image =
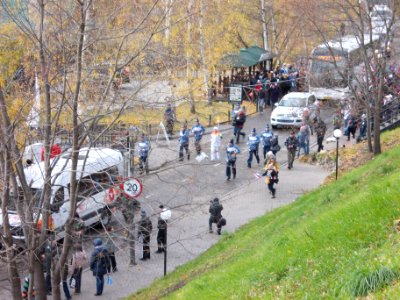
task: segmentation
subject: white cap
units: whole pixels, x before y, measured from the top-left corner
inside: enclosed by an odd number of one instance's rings
[[[214,130],[218,130],[218,127],[216,126],[212,129]]]

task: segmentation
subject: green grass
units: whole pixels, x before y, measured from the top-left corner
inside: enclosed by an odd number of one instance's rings
[[[367,164],[344,175],[337,181],[321,187],[301,197],[292,204],[275,210],[247,224],[234,233],[223,236],[220,242],[193,261],[180,267],[165,278],[157,281],[149,288],[140,291],[128,299],[332,299],[351,299],[368,295],[380,299],[399,299],[400,291],[399,277],[400,269],[400,234],[394,230],[393,221],[400,218],[400,147],[397,147],[373,159]]]

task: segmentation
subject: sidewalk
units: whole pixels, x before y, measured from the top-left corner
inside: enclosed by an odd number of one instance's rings
[[[276,208],[293,202],[298,196],[319,186],[330,172],[319,167],[300,163],[296,160],[294,170],[288,171],[282,167],[280,174],[280,181],[277,187],[277,199],[271,199],[263,179],[248,178],[246,183],[220,196],[221,201],[225,208],[223,214],[227,221],[227,226],[223,228],[223,232],[233,232],[238,228],[256,217],[260,216]],[[102,297],[95,297],[95,278],[88,269],[83,273],[82,286],[82,294],[73,296],[74,299],[120,299],[142,288],[149,286],[154,280],[163,276],[163,266],[164,258],[163,254],[155,254],[156,246],[157,222],[153,217],[153,231],[151,241],[151,259],[145,262],[138,260],[138,265],[129,267],[129,251],[122,250],[117,253],[118,272],[112,274],[113,283],[110,287],[106,285]],[[177,267],[195,258],[219,241],[219,235],[208,233],[208,202],[204,204],[191,210],[174,210],[173,215],[168,227],[168,259],[167,269],[170,273]],[[150,163],[151,169],[164,166],[169,162],[177,160],[177,139],[170,141],[169,147],[154,147],[150,157]],[[257,114],[248,118],[245,128],[246,134],[254,127],[260,132],[269,121],[269,114]],[[276,130],[280,137],[279,139],[282,149],[278,154],[278,160],[281,165],[286,161],[286,151],[283,146],[285,131]],[[219,126],[223,133],[223,145],[227,144],[232,134],[231,127],[229,124]],[[209,134],[203,136],[203,151],[209,153]],[[336,147],[336,143],[332,143],[325,146],[329,149]],[[222,164],[224,161],[225,152],[221,150]],[[311,145],[315,145],[315,133],[312,137]],[[139,249],[140,245],[137,245],[137,253],[140,253]],[[240,143],[242,150],[244,142]],[[207,134],[211,131],[208,127]],[[331,135],[327,133],[327,138]]]

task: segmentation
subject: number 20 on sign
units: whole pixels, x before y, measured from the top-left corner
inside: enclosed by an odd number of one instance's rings
[[[124,183],[123,190],[124,188],[124,193],[130,197],[135,198],[139,196],[142,192],[143,188],[141,183],[138,179],[134,178],[132,178],[125,182]]]

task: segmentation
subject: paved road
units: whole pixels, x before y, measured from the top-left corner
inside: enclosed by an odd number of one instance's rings
[[[260,180],[256,181],[253,174],[260,170],[262,166],[253,161],[253,167],[249,169],[246,163],[248,152],[244,142],[239,143],[242,153],[238,156],[237,171],[237,178],[228,182],[225,176],[225,152],[221,151],[222,162],[213,163],[206,160],[200,163],[193,158],[189,161],[177,162],[177,141],[172,140],[169,148],[159,146],[152,154],[151,161],[154,166],[163,166],[162,169],[142,178],[144,190],[143,194],[140,198],[142,205],[153,217],[153,224],[156,228],[156,218],[159,204],[164,204],[173,209],[173,218],[170,225],[169,235],[170,251],[168,264],[171,269],[195,257],[217,241],[218,237],[207,233],[207,225],[208,203],[212,198],[217,196],[221,198],[225,206],[224,215],[228,219],[227,231],[231,232],[239,226],[275,207],[291,202],[300,194],[319,185],[328,172],[308,165],[295,166],[293,171],[282,171],[276,200],[270,200],[264,183]],[[156,277],[162,275],[162,258],[152,253],[152,259],[144,265],[141,261],[138,266],[128,268],[128,257],[124,255],[119,255],[120,272],[115,274],[116,282],[112,289],[121,292],[116,296],[121,297],[142,287],[146,286]],[[260,131],[264,128],[269,119],[269,113],[250,116],[245,126],[245,132],[249,133],[253,127]],[[278,154],[278,161],[282,166],[286,160],[286,151],[282,145],[289,131],[285,129],[274,130],[279,135],[279,139],[282,149]],[[93,291],[93,279],[89,272],[85,272],[84,287],[90,285],[90,288],[84,288],[82,296],[74,298],[87,300],[94,293],[86,291]],[[6,271],[3,267],[0,275],[1,299],[9,294],[9,288]],[[85,247],[89,253],[92,249],[91,240],[96,236],[104,234],[100,228],[96,228],[87,232],[87,240]],[[232,134],[230,125],[221,126],[224,131],[223,144],[227,144]],[[126,282],[126,276],[136,278],[128,290],[118,287],[119,283]],[[123,224],[122,219],[118,213],[114,219],[114,227],[122,230]],[[209,136],[205,135],[203,149],[207,153],[209,149],[208,141]],[[331,109],[325,109],[324,113],[330,125]],[[152,240],[152,252],[156,246],[156,230],[154,230]],[[125,241],[122,236],[118,241],[119,248],[124,249]],[[120,254],[126,254],[126,250],[121,250]]]

